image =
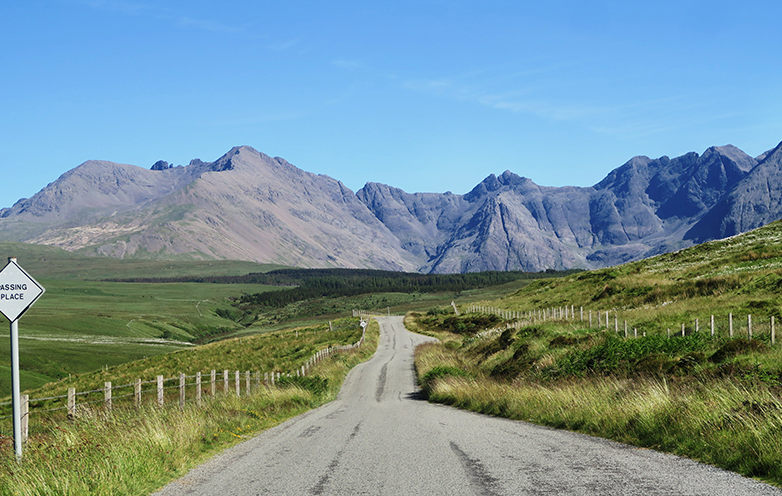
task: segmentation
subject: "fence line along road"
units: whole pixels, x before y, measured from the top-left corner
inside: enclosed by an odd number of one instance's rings
[[[378,349],[372,359],[355,367],[348,376],[336,400],[271,429],[224,452],[157,492],[156,496],[271,495],[491,495],[558,494],[631,495],[681,494],[727,496],[782,494],[779,489],[695,461],[570,432],[499,418],[486,416],[423,401],[418,394],[413,368],[413,350],[419,344],[433,339],[406,331],[401,317],[380,317],[381,333]]]
[[[573,305],[569,305],[524,311],[515,311],[480,305],[468,305],[467,313],[481,313],[495,315],[507,321],[504,327],[497,327],[480,335],[485,336],[510,328],[519,328],[523,326],[541,322],[558,321],[587,323],[590,328],[596,327],[609,329],[613,328],[614,332],[628,339],[631,328],[633,337],[639,337],[639,331],[637,327],[628,325],[628,321],[624,319],[620,322],[618,313],[605,310],[596,311],[590,310],[585,311],[583,305],[577,308]],[[714,315],[709,316],[709,331],[712,338],[723,335],[731,339],[746,336],[749,340],[762,335],[768,336],[770,343],[774,346],[776,339],[776,321],[775,316],[769,316],[768,325],[764,322],[760,323],[756,320],[754,324],[752,315],[748,314],[745,319],[734,319],[733,313],[729,313],[720,332],[718,322]],[[667,328],[667,337],[680,336],[701,332],[700,319],[696,318],[688,324],[682,321],[680,329]],[[646,337],[646,332],[642,328],[641,335]],[[758,332],[764,330],[768,331],[766,333]],[[747,322],[745,326],[740,322]]]
[[[144,381],[137,379],[132,383],[114,386],[111,381],[106,381],[103,388],[77,392],[75,388],[67,388],[67,394],[40,398],[29,398],[29,395],[22,395],[20,400],[22,441],[26,442],[29,436],[29,423],[31,415],[62,411],[71,419],[94,414],[99,409],[105,412],[111,411],[116,400],[133,401],[134,406],[140,407],[145,398],[152,397],[159,407],[166,404],[166,391],[176,391],[174,398],[178,398],[179,407],[183,408],[188,400],[187,391],[191,391],[189,399],[201,407],[204,396],[204,386],[210,397],[215,397],[218,391],[218,382],[223,395],[233,393],[239,396],[250,393],[254,388],[274,386],[282,377],[308,376],[314,367],[336,353],[356,349],[364,344],[367,325],[363,325],[361,338],[354,344],[333,346],[322,349],[312,355],[305,364],[293,371],[283,372],[279,371],[261,372],[223,370],[219,382],[217,370],[211,370],[208,374],[209,381],[203,381],[204,376],[201,372],[188,376],[183,373],[167,378],[159,374],[155,379]],[[10,419],[11,415],[0,416],[0,420]],[[12,404],[8,403],[0,403],[0,408]],[[114,393],[122,390],[122,394]]]

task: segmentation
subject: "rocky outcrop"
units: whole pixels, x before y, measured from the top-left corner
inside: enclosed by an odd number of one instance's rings
[[[702,156],[692,152],[677,158],[634,157],[593,187],[544,187],[508,171],[499,176],[490,175],[465,196],[428,194],[425,199],[383,185],[369,184],[357,194],[386,226],[404,242],[403,246],[417,256],[429,256],[422,269],[426,271],[451,272],[486,270],[537,270],[579,267],[590,268],[618,264],[693,244],[685,234],[721,202],[736,203],[727,195],[746,180],[759,162],[735,147],[729,146],[709,148]],[[769,222],[782,213],[777,207],[774,213],[762,218],[762,222]],[[445,201],[451,207],[446,216],[441,206]],[[757,198],[761,205],[769,204],[768,198]],[[431,222],[444,217],[448,222]],[[711,228],[705,227],[706,236]]]
[[[782,143],[774,149],[763,154],[759,163],[750,170],[746,175],[715,203],[713,207],[699,219],[697,223],[686,233],[685,238],[694,242],[700,242],[732,236],[762,226],[778,219],[782,216]]]
[[[235,259],[308,267],[358,267],[439,272],[589,268],[608,266],[747,231],[782,217],[782,145],[754,159],[730,145],[672,158],[635,157],[609,173],[604,179],[592,187],[545,187],[507,170],[499,176],[490,175],[466,194],[408,193],[388,185],[368,183],[355,194],[336,179],[303,171],[279,157],[269,157],[249,147],[236,147],[212,163],[194,159],[188,166],[173,167],[161,160],[151,169],[102,161],[88,161],[66,173],[31,198],[19,200],[13,207],[0,210],[0,240],[50,244],[85,253],[113,257]]]

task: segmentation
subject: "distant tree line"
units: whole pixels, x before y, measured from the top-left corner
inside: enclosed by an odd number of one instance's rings
[[[498,285],[521,279],[535,279],[551,277],[560,277],[577,271],[548,271],[535,273],[515,271],[500,272],[493,271],[457,274],[426,274],[364,269],[341,269],[281,269],[264,273],[252,273],[242,276],[209,276],[197,277],[110,279],[115,282],[171,283],[193,282],[202,283],[239,284],[256,284],[292,287],[288,290],[245,294],[239,300],[238,304],[257,307],[280,308],[294,302],[324,297],[355,296],[365,294],[390,292],[409,293],[459,292],[465,290]]]

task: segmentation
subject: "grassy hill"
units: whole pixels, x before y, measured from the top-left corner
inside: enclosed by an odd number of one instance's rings
[[[435,312],[410,315],[409,326],[439,336],[444,342],[419,348],[416,359],[418,375],[430,399],[486,413],[574,430],[679,454],[782,485],[782,349],[781,342],[771,343],[771,317],[775,317],[777,334],[782,308],[782,223],[778,222],[739,236],[620,266],[531,283],[507,296],[478,304],[518,313],[574,307],[576,315],[530,319],[507,319],[475,312],[456,317]],[[495,332],[475,333],[487,327],[497,327]],[[714,336],[711,332],[711,315],[715,320]]]

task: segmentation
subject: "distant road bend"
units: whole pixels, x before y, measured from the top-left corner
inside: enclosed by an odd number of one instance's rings
[[[400,317],[379,318],[381,335],[378,351],[371,360],[356,367],[348,376],[337,400],[293,419],[223,453],[154,494],[162,496],[267,495],[703,495],[781,495],[782,490],[687,459],[578,434],[473,413],[421,401],[416,394],[413,366],[414,346],[431,339],[406,331]]]

